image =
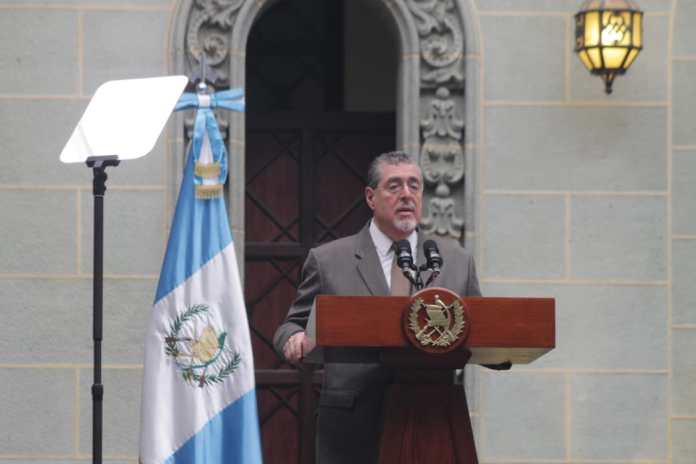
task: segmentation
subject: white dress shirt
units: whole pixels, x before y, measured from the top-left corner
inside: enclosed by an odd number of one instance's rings
[[[391,287],[391,271],[393,260],[395,255],[392,249],[393,241],[379,229],[374,220],[370,220],[369,232],[376,249],[383,271],[387,283],[390,289]],[[417,262],[417,232],[414,230],[407,238],[410,244],[414,263]]]

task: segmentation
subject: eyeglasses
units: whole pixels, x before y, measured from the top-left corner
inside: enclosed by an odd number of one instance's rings
[[[409,191],[416,194],[420,193],[422,189],[422,185],[419,179],[408,179],[405,183],[403,179],[390,179],[385,186],[381,187],[389,193],[392,194],[397,194],[403,189],[407,187]]]

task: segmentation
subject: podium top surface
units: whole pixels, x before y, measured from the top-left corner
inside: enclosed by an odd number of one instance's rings
[[[508,361],[515,363],[529,363],[555,347],[555,300],[551,298],[462,297],[467,307],[470,319],[470,333],[463,346],[472,353],[471,363],[496,363]],[[326,348],[339,348],[343,347],[397,349],[407,348],[411,345],[403,332],[401,322],[403,310],[409,303],[409,297],[375,297],[319,295],[316,300],[316,319],[313,323],[317,345]]]

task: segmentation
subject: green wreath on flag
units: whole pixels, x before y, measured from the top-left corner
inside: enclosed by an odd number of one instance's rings
[[[194,319],[204,317],[208,312],[208,306],[204,304],[195,304],[189,306],[170,323],[169,330],[165,339],[165,354],[172,358],[184,381],[192,386],[203,387],[223,382],[226,378],[235,372],[241,362],[241,355],[230,348],[227,342],[227,332],[221,331],[210,323],[199,333],[192,336],[185,336],[181,334],[182,329],[188,326]]]

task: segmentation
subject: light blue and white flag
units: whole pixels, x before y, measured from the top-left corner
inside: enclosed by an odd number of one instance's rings
[[[145,343],[144,381],[141,412],[140,459],[143,464],[241,463],[253,464],[262,462],[255,390],[254,369],[249,330],[233,242],[223,198],[218,196],[201,199],[196,197],[194,162],[213,162],[209,136],[204,132],[199,154],[189,154]]]

